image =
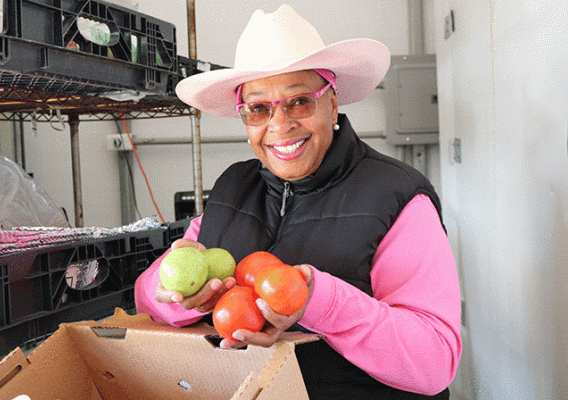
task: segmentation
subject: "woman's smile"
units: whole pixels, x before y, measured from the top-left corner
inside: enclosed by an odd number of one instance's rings
[[[274,156],[282,160],[289,160],[294,159],[301,156],[306,147],[305,145],[310,138],[304,138],[304,139],[288,141],[284,143],[276,144],[272,145],[268,145],[268,147]]]

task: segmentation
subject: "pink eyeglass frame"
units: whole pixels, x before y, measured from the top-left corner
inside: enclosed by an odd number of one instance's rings
[[[270,104],[270,111],[271,111],[269,120],[267,122],[271,119],[273,114],[274,106],[278,104],[282,107],[282,102],[288,99],[299,96],[310,94],[314,95],[316,100],[324,94],[326,90],[330,88],[333,84],[329,83],[320,90],[320,91],[308,93],[303,93],[290,96],[284,98],[280,100],[270,102],[268,101],[246,102],[239,103],[235,105],[235,109],[240,115],[239,108],[242,106],[249,104]],[[242,84],[238,89],[237,94],[237,98],[241,99]]]

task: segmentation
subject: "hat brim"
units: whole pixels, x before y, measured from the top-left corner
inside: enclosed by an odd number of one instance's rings
[[[202,111],[215,115],[225,117],[240,117],[234,108],[237,100],[235,90],[240,84],[250,81],[284,73],[320,68],[330,70],[335,74],[338,89],[337,96],[339,105],[350,104],[364,99],[374,90],[384,77],[390,65],[390,52],[385,45],[377,41],[369,39],[352,39],[330,45],[301,59],[287,65],[276,65],[260,70],[249,70],[221,69],[195,74],[180,81],[175,90],[178,97],[187,104]]]

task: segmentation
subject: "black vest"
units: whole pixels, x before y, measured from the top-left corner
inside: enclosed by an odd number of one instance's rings
[[[207,201],[198,240],[207,247],[221,247],[232,253],[237,262],[254,251],[267,250],[289,265],[306,263],[346,281],[372,296],[370,274],[372,259],[379,244],[407,203],[416,195],[422,193],[429,196],[440,214],[440,202],[432,186],[424,176],[406,164],[377,152],[359,140],[346,117],[340,114],[338,122],[341,127],[317,172],[299,181],[285,182],[271,173],[256,159],[231,165],[216,182]],[[414,399],[431,398],[393,389],[376,381],[332,350],[324,341],[297,346],[296,353],[311,399],[321,398],[340,399],[343,392],[348,399]],[[447,390],[439,398],[448,399]],[[295,324],[294,329],[306,330]]]

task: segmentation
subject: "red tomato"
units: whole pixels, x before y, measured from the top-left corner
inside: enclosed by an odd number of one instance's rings
[[[243,258],[237,265],[235,271],[235,276],[237,285],[253,287],[256,274],[266,266],[277,263],[282,263],[280,259],[269,252],[263,251],[256,251]]]
[[[285,264],[275,264],[264,268],[256,277],[254,286],[257,294],[275,311],[280,314],[290,315],[296,312],[302,307],[306,300],[308,295],[308,287],[303,275],[300,271],[293,267]]]
[[[258,308],[255,302],[258,296],[251,287],[235,286],[226,292],[218,301],[213,311],[213,324],[221,336],[228,339],[232,339],[233,332],[238,329],[245,329],[250,331],[257,332],[261,330],[266,320]]]

